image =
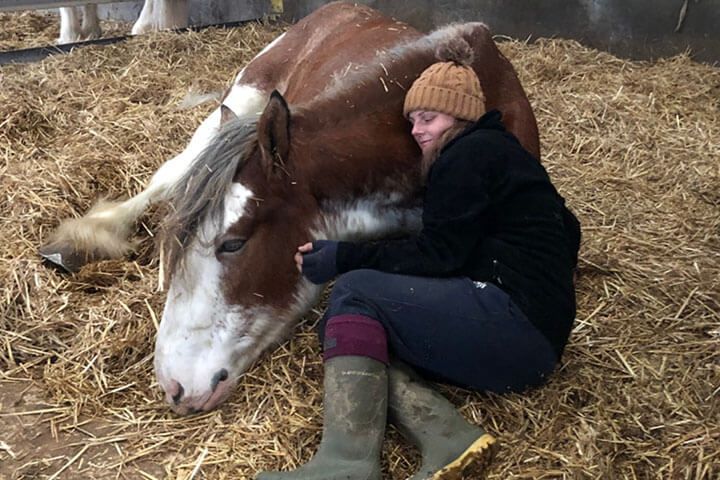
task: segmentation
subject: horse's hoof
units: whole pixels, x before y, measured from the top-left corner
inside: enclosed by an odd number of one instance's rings
[[[49,244],[43,245],[38,251],[41,257],[54,266],[62,269],[69,273],[74,273],[79,271],[81,267],[95,260],[89,255],[83,252],[76,251],[71,245],[55,242]]]

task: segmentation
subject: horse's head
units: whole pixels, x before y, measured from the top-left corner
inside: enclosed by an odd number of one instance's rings
[[[213,409],[231,393],[239,377],[266,347],[282,338],[294,321],[309,305],[319,289],[302,279],[295,267],[293,256],[298,245],[310,239],[311,220],[317,217],[318,204],[299,171],[290,163],[289,110],[282,97],[274,92],[261,116],[236,118],[226,123],[211,146],[202,154],[177,188],[170,203],[175,212],[169,218],[162,246],[171,280],[155,349],[155,367],[158,380],[174,410],[183,413]]]

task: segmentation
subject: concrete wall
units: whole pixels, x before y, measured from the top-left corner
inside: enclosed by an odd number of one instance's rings
[[[356,2],[369,5],[423,30],[454,21],[483,21],[496,33],[522,39],[544,37],[572,38],[592,47],[611,52],[621,57],[643,59],[670,56],[690,48],[695,59],[708,62],[720,62],[720,0],[688,0],[685,19],[679,32],[674,32],[685,0],[369,0]],[[301,18],[328,1],[318,0],[285,0],[285,17],[290,20]]]

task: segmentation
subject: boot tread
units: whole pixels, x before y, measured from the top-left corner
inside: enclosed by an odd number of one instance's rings
[[[464,477],[471,478],[478,478],[490,464],[497,448],[497,441],[492,435],[485,433],[468,447],[464,452],[453,461],[435,473],[430,480],[459,480]]]

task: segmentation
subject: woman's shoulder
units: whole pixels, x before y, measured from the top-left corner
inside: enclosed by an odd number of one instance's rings
[[[499,145],[505,144],[512,141],[512,136],[505,131],[490,129],[480,129],[475,129],[458,138],[454,146],[459,146],[462,148],[467,148],[471,147],[476,150],[491,150]]]
[[[513,135],[507,130],[502,120],[502,115],[500,111],[496,110],[492,110],[484,114],[484,115],[452,141],[448,143],[447,148],[458,146],[466,148],[472,148],[475,150],[495,150],[500,146],[512,144],[515,139]]]
[[[503,132],[497,130],[479,129],[475,129],[458,137],[442,151],[439,160],[443,158],[454,163],[461,162],[468,162],[478,167],[493,164],[493,159],[501,157],[502,152],[506,150],[508,139],[503,138]]]

